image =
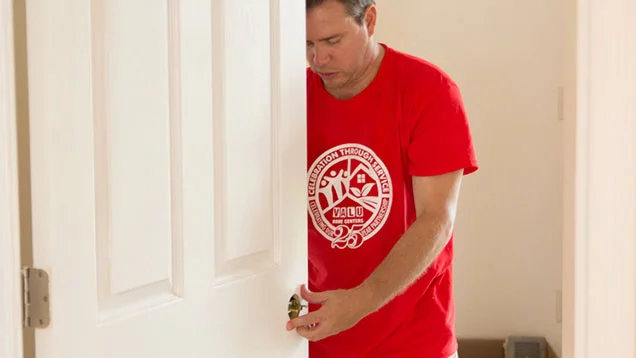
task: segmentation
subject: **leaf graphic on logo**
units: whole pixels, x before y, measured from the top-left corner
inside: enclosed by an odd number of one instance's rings
[[[351,190],[356,197],[360,197],[362,193],[361,193],[360,189],[353,187],[352,186]]]
[[[366,183],[362,189],[362,195],[366,197],[372,188],[374,184],[372,183]]]

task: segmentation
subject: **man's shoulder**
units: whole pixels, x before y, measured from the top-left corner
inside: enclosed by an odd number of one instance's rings
[[[401,51],[385,45],[388,53],[391,57],[393,77],[397,79],[411,90],[424,90],[435,91],[447,86],[450,84],[454,85],[454,81],[446,71],[440,66],[426,59],[407,52]]]

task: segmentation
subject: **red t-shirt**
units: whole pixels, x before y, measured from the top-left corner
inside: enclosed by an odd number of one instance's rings
[[[385,257],[416,217],[412,187],[412,176],[432,176],[462,169],[468,174],[478,170],[469,127],[459,90],[454,82],[439,68],[421,59],[402,53],[382,44],[386,51],[376,78],[363,92],[348,100],[338,100],[326,92],[320,78],[308,69],[307,74],[308,104],[308,166],[309,266],[309,289],[315,291],[353,288],[363,282]],[[455,353],[457,348],[454,326],[454,302],[452,294],[453,239],[423,276],[407,290],[378,311],[364,318],[355,327],[320,341],[310,343],[310,358],[398,357],[446,358]],[[310,310],[318,309],[310,304]]]

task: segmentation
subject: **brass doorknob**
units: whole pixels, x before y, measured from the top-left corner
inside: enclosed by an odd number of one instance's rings
[[[292,319],[297,318],[302,310],[302,309],[307,307],[306,305],[302,305],[300,298],[297,294],[294,294],[290,299],[288,305],[288,315],[290,319]]]

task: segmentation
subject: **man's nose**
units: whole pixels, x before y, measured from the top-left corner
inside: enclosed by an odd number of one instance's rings
[[[329,62],[330,58],[328,51],[323,50],[325,49],[320,49],[314,48],[313,51],[313,61],[315,66],[317,67],[321,67],[325,65]]]

